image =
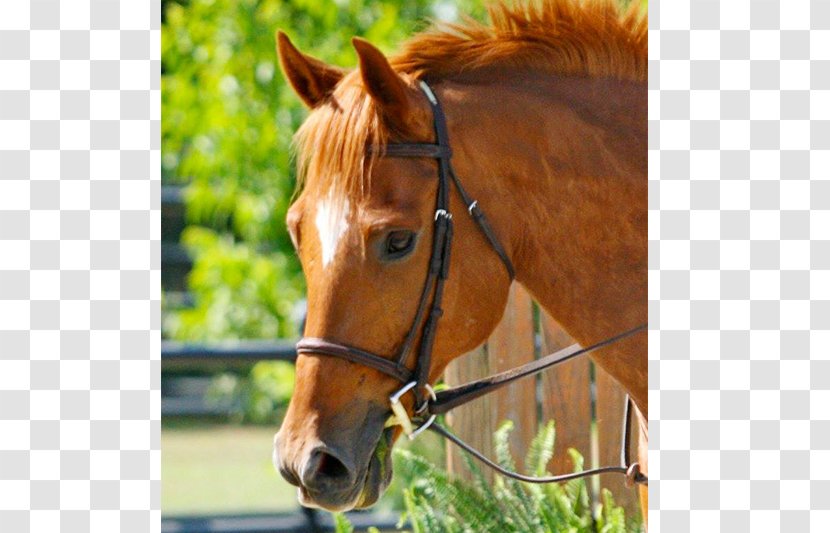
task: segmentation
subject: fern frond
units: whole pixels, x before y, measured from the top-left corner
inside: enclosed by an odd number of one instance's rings
[[[600,533],[626,533],[626,521],[624,508],[616,506],[611,492],[607,489],[602,489],[602,503],[599,507],[597,519],[597,528]]]
[[[552,420],[541,426],[537,434],[531,442],[525,461],[525,470],[537,477],[549,475],[546,467],[552,457],[555,440],[555,426]],[[547,530],[556,530],[557,516],[553,507],[548,504],[543,486],[536,484],[526,484],[526,488],[533,501],[535,512],[537,517],[536,525]]]
[[[396,526],[401,529],[406,518],[411,525],[413,533],[425,533],[424,526],[421,516],[421,511],[416,503],[411,490],[405,488],[404,493],[405,512]]]
[[[497,476],[495,492],[500,496],[515,523],[519,526],[521,531],[533,531],[539,526],[535,512],[535,507],[532,496],[528,492],[525,484],[511,478]],[[516,463],[510,450],[509,438],[514,426],[512,421],[504,421],[494,434],[494,449],[498,464],[507,470],[516,471]]]
[[[565,490],[568,494],[569,498],[573,503],[573,507],[574,513],[589,523],[592,521],[590,505],[590,501],[585,478],[579,478],[565,483]],[[584,457],[576,450],[570,447],[567,451],[574,466],[574,472],[580,472],[584,470]]]
[[[454,477],[424,458],[405,450],[395,450],[398,473],[410,481],[404,495],[405,511],[398,528],[408,521],[414,533],[512,533],[536,532],[557,533],[624,533],[628,530],[624,510],[616,505],[609,491],[603,491],[601,504],[593,514],[585,480],[573,480],[564,484],[537,485],[525,483],[496,474],[493,483],[488,482],[480,467],[465,453],[463,459],[472,474],[472,482],[463,481]],[[549,475],[545,468],[551,457],[555,438],[555,427],[552,422],[541,426],[530,446],[524,462],[525,470],[537,476]],[[507,421],[494,433],[494,451],[498,464],[515,472],[515,460],[510,452],[509,439],[513,424]],[[568,452],[574,465],[574,471],[582,471],[585,459],[575,450],[569,448]]]
[[[473,485],[476,490],[484,496],[487,501],[494,502],[496,501],[495,495],[489,482],[476,461],[472,457],[469,453],[464,452],[461,456],[467,468],[471,473],[473,477]]]
[[[497,527],[501,513],[495,498],[480,491],[474,486],[449,476],[447,472],[437,468],[423,458],[402,449],[397,458],[408,471],[420,473],[409,486],[415,496],[422,497],[425,503],[442,509],[444,515],[453,520],[453,527],[458,527],[458,524],[469,524],[473,531],[487,530],[491,527]],[[481,484],[486,487],[486,480]]]
[[[335,533],[353,533],[354,529],[350,521],[346,518],[344,514],[337,512],[339,513],[333,513],[333,517],[335,530]]]
[[[530,473],[538,477],[546,475],[546,468],[553,455],[553,451],[555,440],[555,426],[553,421],[550,421],[540,428],[537,434],[531,442],[525,463],[525,470]]]
[[[503,468],[510,470],[516,470],[515,462],[510,450],[509,441],[510,434],[515,427],[512,421],[507,420],[502,423],[496,431],[494,437],[494,449],[498,464]]]

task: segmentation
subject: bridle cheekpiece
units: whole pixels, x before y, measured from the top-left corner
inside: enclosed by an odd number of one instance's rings
[[[438,178],[431,254],[426,277],[413,323],[407,333],[396,357],[392,359],[351,346],[319,338],[303,338],[297,345],[297,354],[321,354],[337,357],[375,369],[404,383],[403,387],[390,397],[390,403],[397,419],[411,438],[424,430],[424,425],[414,430],[399,399],[410,390],[415,396],[415,414],[424,414],[429,398],[435,396],[428,381],[437,324],[444,311],[441,307],[444,285],[449,273],[451,244],[453,233],[453,219],[449,206],[450,180],[455,185],[469,213],[502,261],[511,280],[515,277],[514,267],[476,200],[472,199],[461,184],[451,164],[452,151],[450,147],[445,115],[435,94],[426,82],[421,81],[420,86],[432,109],[436,143],[399,143],[368,147],[367,151],[384,157],[405,158],[434,158],[438,164]],[[421,332],[415,366],[411,371],[406,364],[419,331]]]

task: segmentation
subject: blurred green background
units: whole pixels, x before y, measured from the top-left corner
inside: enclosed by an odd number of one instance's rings
[[[163,338],[177,341],[208,342],[231,339],[296,339],[304,311],[304,284],[298,264],[283,221],[295,187],[294,165],[291,156],[291,139],[307,112],[281,75],[275,50],[275,31],[284,29],[301,50],[332,64],[352,68],[357,60],[349,40],[355,35],[364,37],[391,53],[403,39],[428,25],[430,19],[457,20],[460,12],[482,19],[485,13],[482,0],[443,1],[421,0],[366,1],[361,0],[168,0],[163,2],[162,53],[162,177],[165,188],[177,191],[181,220],[163,219],[163,234],[168,246],[183,248],[187,256],[181,269],[163,265]],[[271,465],[271,441],[293,387],[293,367],[288,363],[262,362],[249,367],[220,368],[205,392],[207,402],[222,406],[223,416],[162,418],[162,506],[164,514],[241,512],[291,509],[297,507],[294,489],[282,481]],[[442,447],[428,437],[419,446],[440,460]],[[400,508],[400,490],[392,490],[385,503]],[[172,378],[191,379],[192,375],[172,372]]]
[[[391,52],[401,40],[421,28],[429,17],[456,18],[459,11],[483,16],[481,1],[441,2],[430,0],[365,1],[361,0],[194,0],[165,2],[162,36],[162,142],[163,184],[187,184],[185,199],[188,225],[181,237],[195,261],[189,282],[195,305],[185,309],[166,308],[163,331],[167,337],[185,340],[294,337],[298,326],[297,304],[303,293],[303,280],[283,222],[295,185],[290,146],[292,135],[307,113],[280,73],[276,55],[274,33],[283,28],[300,49],[333,64],[352,68],[357,60],[350,43],[351,36],[362,36]]]

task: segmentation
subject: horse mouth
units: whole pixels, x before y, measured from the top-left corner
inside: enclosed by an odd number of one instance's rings
[[[373,506],[385,491],[391,481],[392,473],[391,456],[393,428],[387,428],[381,434],[369,460],[363,478],[352,487],[343,491],[326,493],[311,491],[301,485],[298,488],[298,499],[303,506],[321,508],[334,512],[343,512],[355,509],[363,509]]]

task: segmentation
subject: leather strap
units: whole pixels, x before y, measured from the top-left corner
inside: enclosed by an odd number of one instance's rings
[[[575,344],[524,365],[481,379],[435,393],[438,399],[429,402],[427,412],[431,414],[443,414],[454,408],[467,403],[481,396],[492,392],[517,380],[534,375],[554,366],[576,357],[584,355],[622,340],[646,329],[648,324],[642,324],[636,327],[587,347],[583,348]]]
[[[472,199],[463,187],[454,170],[450,166],[450,174],[457,190],[467,208],[468,213],[473,219],[493,249],[502,261],[509,275],[511,280],[516,279],[515,269],[506,251],[501,244],[487,218],[476,200]]]
[[[435,159],[451,157],[452,151],[449,146],[442,146],[437,144],[421,143],[396,143],[383,146],[371,145],[367,148],[367,152],[391,158],[428,158]]]
[[[345,345],[328,341],[324,339],[311,337],[305,337],[296,344],[296,350],[298,354],[321,354],[341,358],[365,366],[371,367],[404,383],[410,381],[412,374],[409,369],[390,360],[360,349]]]
[[[620,455],[622,463],[618,466],[611,466],[601,467],[565,474],[549,476],[529,476],[505,469],[459,438],[438,423],[431,424],[428,428],[461,448],[491,468],[503,475],[523,482],[539,484],[561,482],[607,473],[625,474],[628,487],[639,483],[648,487],[648,477],[641,472],[640,466],[637,462],[629,464],[628,459],[628,452],[630,445],[630,416],[629,412],[631,401],[627,396],[623,420],[623,429]]]
[[[445,116],[437,98],[426,83],[422,82],[422,88],[426,94],[432,108],[436,138],[436,143],[394,143],[383,146],[371,145],[367,147],[367,152],[371,154],[378,154],[383,157],[402,158],[430,158],[438,160],[439,166],[439,195],[448,174],[451,179],[470,215],[491,246],[505,266],[511,280],[516,278],[515,269],[505,249],[499,240],[478,202],[471,197],[461,183],[451,164],[452,151],[450,146]],[[448,206],[438,207],[448,210]],[[437,203],[442,203],[440,197]]]
[[[426,410],[419,415],[425,419],[438,414],[444,414],[450,410],[496,390],[517,380],[534,375],[571,359],[594,351],[622,340],[646,329],[648,324],[643,324],[585,348],[575,344],[548,355],[540,359],[513,369],[462,385],[437,392],[435,398],[427,402]],[[427,428],[452,442],[501,474],[511,478],[530,483],[545,483],[562,482],[607,473],[625,474],[628,486],[639,484],[648,486],[648,477],[641,472],[639,463],[629,463],[631,399],[627,396],[623,418],[620,451],[620,465],[602,467],[566,474],[540,477],[528,476],[505,469],[453,434],[447,429],[436,422],[431,423]]]

